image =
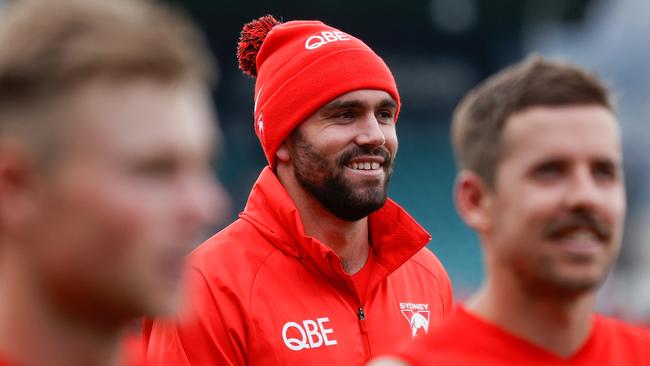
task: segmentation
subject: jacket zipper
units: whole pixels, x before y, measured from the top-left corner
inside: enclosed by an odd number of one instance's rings
[[[364,342],[366,357],[367,360],[372,356],[371,352],[370,343],[369,339],[367,326],[365,313],[362,307],[358,307],[357,314],[360,328]]]
[[[372,355],[367,325],[365,312],[362,306],[361,300],[351,279],[346,279],[341,276],[344,281],[354,300],[355,300],[354,304],[357,309],[357,316],[359,324],[359,328],[363,339],[364,351],[366,362],[372,357]]]

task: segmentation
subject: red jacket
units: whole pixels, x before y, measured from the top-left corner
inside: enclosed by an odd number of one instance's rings
[[[191,298],[190,314],[179,322],[145,321],[144,332],[148,361],[154,365],[361,365],[375,354],[385,352],[414,334],[425,333],[430,325],[439,321],[451,310],[452,298],[451,286],[446,272],[435,256],[425,246],[431,237],[403,209],[390,200],[379,210],[369,216],[369,230],[375,258],[375,266],[368,283],[365,303],[361,302],[349,275],[343,271],[338,257],[329,247],[304,234],[300,217],[291,199],[272,171],[266,167],[254,186],[245,209],[239,219],[204,243],[191,254],[190,262],[196,278]]]

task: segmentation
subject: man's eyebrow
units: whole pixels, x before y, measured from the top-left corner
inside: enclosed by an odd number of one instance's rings
[[[617,156],[613,157],[598,157],[594,159],[595,162],[599,164],[606,164],[611,165],[616,168],[619,169],[623,169],[623,160],[622,156]]]
[[[333,101],[325,105],[320,109],[322,112],[326,112],[340,109],[355,108],[359,108],[363,106],[364,105],[361,101],[357,100],[350,100],[348,101]]]
[[[397,103],[392,99],[384,99],[379,103],[378,107],[383,108],[397,108]]]
[[[365,104],[364,102],[357,100],[350,100],[348,101],[333,101],[321,107],[320,111],[325,113],[331,111],[342,109],[355,108],[362,108]],[[397,103],[393,100],[388,98],[382,100],[376,107],[383,108],[397,108]]]

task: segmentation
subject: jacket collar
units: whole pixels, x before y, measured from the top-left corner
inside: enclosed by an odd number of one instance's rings
[[[303,224],[295,204],[272,170],[267,166],[261,173],[253,187],[246,206],[240,217],[255,226],[257,230],[279,249],[289,255],[311,262],[320,271],[330,275],[343,273],[338,256],[328,247],[315,238],[305,235]],[[385,269],[383,277],[387,276],[410,258],[428,243],[431,237],[407,212],[389,198],[383,207],[369,215],[369,230],[372,246],[377,262]]]

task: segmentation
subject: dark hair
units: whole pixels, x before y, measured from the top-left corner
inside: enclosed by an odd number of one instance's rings
[[[615,112],[615,108],[609,90],[596,75],[568,63],[546,60],[540,56],[534,55],[491,76],[468,93],[457,107],[454,113],[452,125],[452,142],[459,169],[467,169],[476,172],[489,186],[493,187],[496,167],[503,151],[502,133],[510,116],[529,107],[538,106],[599,105]]]

